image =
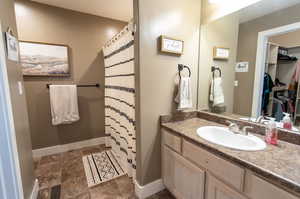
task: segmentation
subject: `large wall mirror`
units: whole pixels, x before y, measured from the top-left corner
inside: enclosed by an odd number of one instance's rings
[[[292,130],[296,133],[300,133],[300,24],[300,0],[254,0],[243,8],[238,8],[230,12],[228,9],[231,5],[219,5],[217,0],[213,1],[207,0],[202,15],[205,15],[201,28],[199,76],[198,109],[226,115],[253,122],[265,123],[272,118],[276,119],[278,128],[283,128],[282,121],[285,115],[289,115],[293,123]],[[219,59],[215,57],[214,48],[228,49],[227,58]]]

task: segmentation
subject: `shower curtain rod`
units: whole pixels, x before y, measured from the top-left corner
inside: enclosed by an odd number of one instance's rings
[[[98,84],[93,84],[82,85],[80,84],[75,86],[80,87],[95,87],[99,88],[100,86],[100,84],[96,83]],[[53,84],[51,84],[47,84],[46,86],[49,90],[50,86],[51,85]]]
[[[113,43],[119,39],[124,33],[130,31],[134,34],[134,24],[133,20],[129,20],[131,21],[118,33],[114,36],[109,41],[105,43],[103,48],[107,48],[108,47]]]

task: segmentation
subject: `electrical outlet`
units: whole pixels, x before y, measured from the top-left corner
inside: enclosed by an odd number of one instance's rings
[[[18,81],[18,87],[19,95],[23,95],[23,86],[21,81]]]
[[[238,81],[236,79],[234,82],[234,86],[237,87],[238,85]]]

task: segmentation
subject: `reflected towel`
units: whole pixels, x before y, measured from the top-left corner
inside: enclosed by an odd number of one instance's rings
[[[185,109],[192,108],[192,93],[191,82],[191,78],[189,77],[182,77],[180,80],[179,86],[178,93],[174,101],[178,103],[178,109]]]
[[[51,107],[52,123],[54,125],[65,124],[69,124],[77,121],[80,119],[79,114],[78,107],[77,86],[75,85],[50,85],[50,103]]]
[[[210,91],[210,100],[213,104],[213,106],[219,105],[224,103],[224,96],[222,86],[222,81],[221,77],[217,77],[213,79],[212,79]]]

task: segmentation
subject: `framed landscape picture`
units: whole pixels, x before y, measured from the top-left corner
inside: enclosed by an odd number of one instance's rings
[[[19,41],[20,51],[20,62],[22,67],[23,75],[26,76],[70,76],[69,55],[69,50],[68,46],[59,44],[52,44],[35,42]]]

